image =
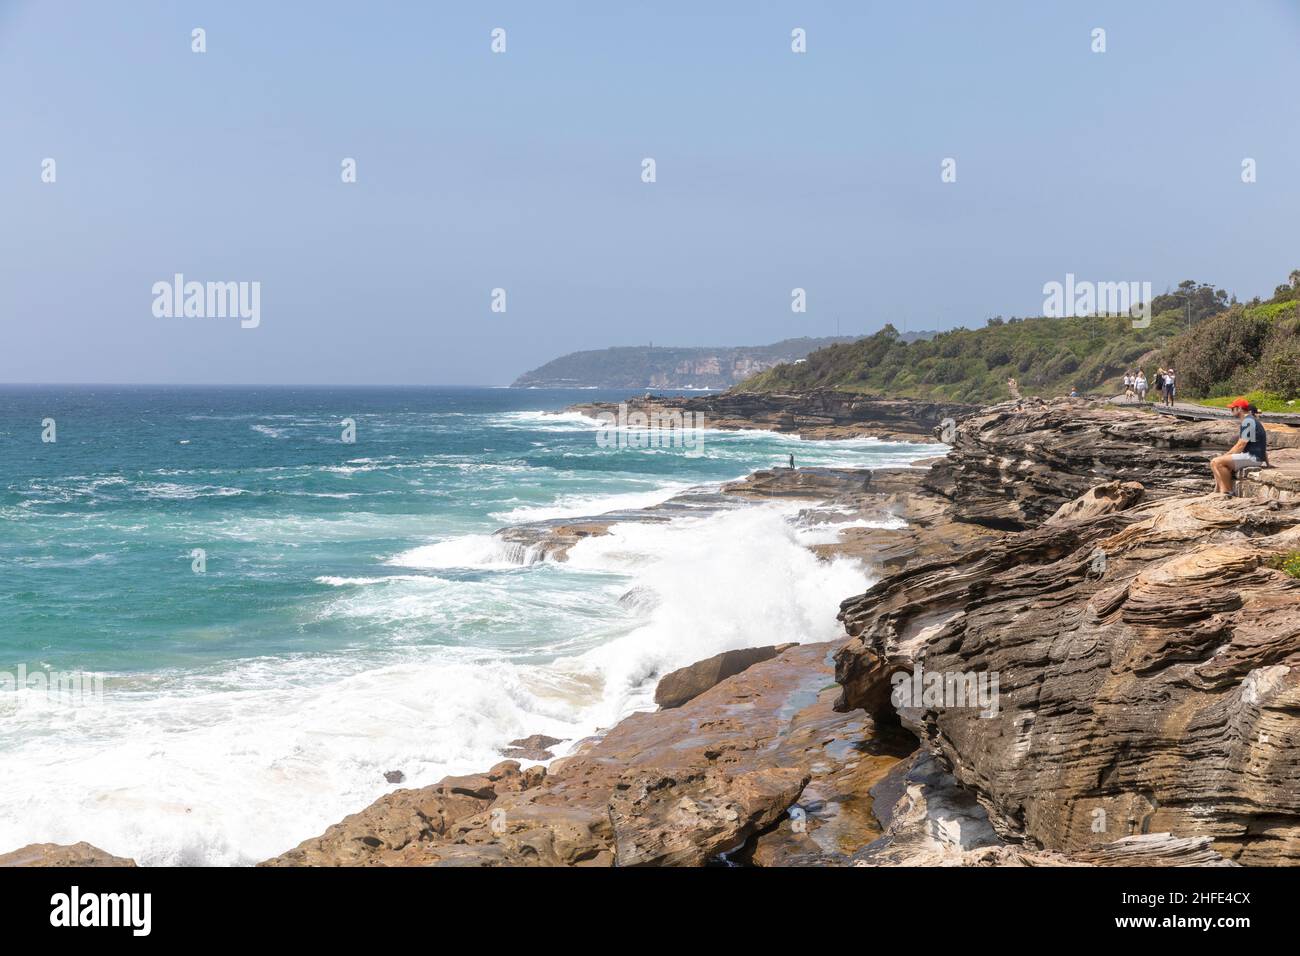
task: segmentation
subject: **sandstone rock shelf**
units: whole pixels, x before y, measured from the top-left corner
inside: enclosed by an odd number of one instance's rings
[[[1175,839],[1203,841],[1223,858],[1247,864],[1300,863],[1300,758],[1291,743],[1300,727],[1300,581],[1269,567],[1269,558],[1300,552],[1300,508],[1292,501],[1210,495],[1205,461],[1235,439],[1235,429],[1220,423],[1168,425],[1137,413],[1107,412],[1058,404],[990,410],[963,423],[948,464],[932,475],[965,521],[1021,529],[963,553],[908,566],[843,604],[841,616],[853,640],[836,655],[841,709],[900,720],[979,802],[996,832],[1006,840],[1082,859],[1101,859],[1114,842],[1165,832]],[[934,674],[998,674],[1001,708],[992,718],[966,706],[894,706],[889,677],[919,668]],[[1071,520],[1065,501],[1090,482],[1141,477],[1146,496],[1131,495],[1115,508]]]

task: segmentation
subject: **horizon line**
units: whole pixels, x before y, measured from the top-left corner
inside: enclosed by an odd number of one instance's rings
[[[528,386],[452,383],[443,384],[421,383],[354,383],[348,384],[326,383],[229,383],[215,382],[193,383],[159,382],[0,382],[0,388],[35,387],[71,387],[82,388],[105,387],[146,388],[373,388],[377,389],[422,388],[455,388],[539,390],[591,390],[600,389],[619,390],[657,388],[650,385],[624,386]],[[725,389],[678,386],[661,388],[660,391],[721,391]]]

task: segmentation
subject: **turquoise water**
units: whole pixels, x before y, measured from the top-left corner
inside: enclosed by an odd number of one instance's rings
[[[635,527],[580,545],[568,563],[532,562],[490,536],[502,525],[651,504],[687,487],[718,484],[795,455],[800,464],[896,465],[933,449],[868,441],[823,444],[763,433],[701,432],[699,455],[677,448],[601,448],[589,419],[542,414],[579,401],[622,399],[620,392],[443,388],[254,388],[0,387],[0,672],[63,671],[101,677],[103,695],[74,706],[28,687],[0,694],[0,751],[21,771],[0,782],[0,851],[34,841],[89,841],[148,863],[249,863],[281,851],[385,792],[384,771],[399,768],[415,786],[492,764],[509,738],[541,732],[573,740],[648,704],[655,674],[728,647],[830,637],[839,600],[866,583],[865,568],[815,561],[804,547],[809,535],[790,506],[759,507]],[[54,419],[56,442],[41,441],[45,419]],[[343,441],[344,419],[355,421],[355,443]]]

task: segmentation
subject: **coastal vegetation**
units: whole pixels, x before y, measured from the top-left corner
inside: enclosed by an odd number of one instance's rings
[[[1281,570],[1291,577],[1300,579],[1300,552],[1293,552],[1288,554],[1279,556],[1266,562],[1268,566],[1277,570]]]
[[[1250,391],[1276,411],[1300,395],[1300,270],[1295,270],[1269,299],[1240,303],[1223,289],[1189,280],[1151,300],[1151,323],[1139,328],[1129,316],[990,318],[981,329],[958,328],[922,341],[904,342],[890,323],[872,336],[814,351],[801,362],[780,365],[743,381],[741,390],[763,392],[798,392],[816,388],[937,400],[988,402],[1008,398],[1008,379],[1016,379],[1024,393],[1049,394],[1118,392],[1124,372],[1141,366],[1150,377],[1159,365],[1175,364],[1182,396],[1215,399]]]

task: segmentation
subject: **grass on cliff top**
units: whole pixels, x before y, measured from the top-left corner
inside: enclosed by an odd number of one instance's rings
[[[1243,397],[1252,402],[1263,412],[1300,412],[1300,401],[1293,399],[1288,401],[1273,393],[1262,391],[1251,391],[1241,396],[1231,395],[1216,398],[1196,399],[1197,404],[1213,407],[1225,408],[1238,397]]]

